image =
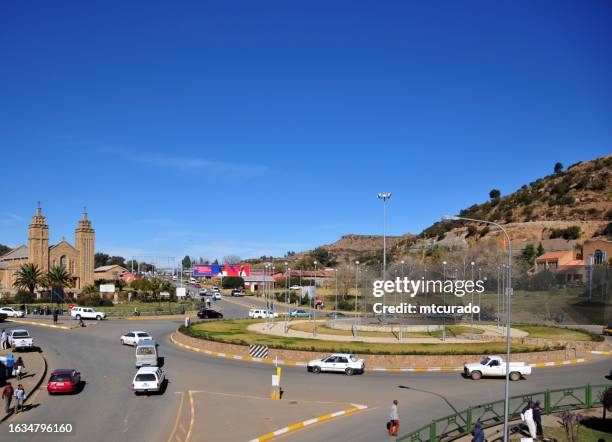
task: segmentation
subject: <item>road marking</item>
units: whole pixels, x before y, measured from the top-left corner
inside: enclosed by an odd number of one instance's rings
[[[612,351],[588,351],[587,353],[598,355],[611,356],[612,356]]]
[[[188,392],[190,404],[190,411],[191,413],[189,426],[185,442],[188,442],[191,436],[195,418],[195,413],[194,402],[193,398],[192,391]]]
[[[55,325],[43,323],[35,321],[20,320],[12,319],[6,319],[7,322],[11,322],[23,324],[28,325],[40,326],[50,328],[60,329],[67,330],[71,330],[71,327]]]
[[[317,417],[293,424],[288,426],[263,435],[251,440],[250,442],[261,442],[266,441],[287,433],[293,431],[303,428],[316,423],[322,422],[341,416],[350,414],[367,409],[367,405],[351,404],[353,407]]]
[[[583,363],[585,363],[589,361],[589,359],[583,358],[579,358],[575,359],[562,361],[544,362],[535,363],[527,364],[531,367],[551,367],[556,366],[573,365]]]
[[[180,420],[183,405],[184,393],[180,392],[181,397],[180,398],[179,406],[177,414],[173,428],[169,436],[168,441],[169,442],[172,440],[172,436],[175,435],[176,430]]]
[[[463,367],[431,367],[427,368],[423,367],[415,367],[397,368],[393,368],[375,367],[371,369],[371,371],[380,372],[419,372],[417,373],[426,372],[454,372],[463,371]]]

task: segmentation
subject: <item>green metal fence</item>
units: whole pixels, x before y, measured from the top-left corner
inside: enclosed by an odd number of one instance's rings
[[[400,437],[397,441],[414,442],[428,442],[451,441],[471,433],[474,424],[478,422],[484,428],[502,424],[504,420],[504,400],[474,406],[455,414],[434,420],[427,425],[415,431]],[[550,390],[511,397],[509,406],[510,412],[509,421],[520,418],[520,414],[529,401],[539,401],[543,407],[543,415],[562,411],[597,407],[603,405],[599,399],[600,393],[611,387],[612,384],[601,384]]]

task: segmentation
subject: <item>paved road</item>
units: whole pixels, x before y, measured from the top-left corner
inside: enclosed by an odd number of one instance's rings
[[[186,351],[171,344],[168,339],[182,321],[178,320],[145,321],[111,320],[73,331],[54,330],[38,327],[29,327],[51,363],[49,368],[76,367],[81,371],[87,385],[79,395],[48,397],[43,389],[33,400],[40,405],[25,414],[16,417],[12,422],[71,422],[77,431],[72,440],[93,442],[100,441],[168,440],[183,441],[192,423],[192,441],[209,440],[232,440],[231,427],[224,436],[210,437],[209,429],[221,424],[218,407],[227,407],[226,413],[232,426],[240,427],[240,413],[250,413],[248,401],[240,397],[260,398],[268,396],[272,369],[268,365],[220,359]],[[453,412],[441,398],[429,393],[398,389],[398,385],[407,385],[442,395],[457,409],[503,398],[503,380],[488,379],[476,382],[462,379],[457,373],[371,373],[350,377],[339,374],[309,374],[301,367],[284,367],[283,372],[284,403],[338,402],[338,409],[346,408],[348,402],[368,405],[368,410],[330,422],[315,425],[282,437],[293,441],[312,441],[316,440],[369,442],[388,439],[384,432],[390,401],[395,398],[400,399],[401,433],[425,424],[432,418],[449,414]],[[135,371],[133,349],[119,345],[118,337],[124,332],[136,329],[148,330],[160,343],[160,351],[170,383],[162,396],[133,396],[130,383]],[[593,364],[536,370],[527,380],[511,384],[513,395],[572,385],[608,382],[604,377],[612,365],[610,358]],[[215,304],[223,310],[226,318],[246,316],[247,308],[225,301]],[[196,419],[190,423],[189,405],[185,400],[190,389],[205,392],[194,395]],[[236,398],[233,402],[216,401],[214,412],[205,409],[211,406],[211,396],[218,393]],[[42,436],[15,435],[14,441],[43,440]],[[44,440],[70,440],[63,435],[45,435]],[[296,422],[314,416],[310,407]],[[241,437],[249,433],[242,428],[235,433]],[[273,419],[266,429],[276,424]]]

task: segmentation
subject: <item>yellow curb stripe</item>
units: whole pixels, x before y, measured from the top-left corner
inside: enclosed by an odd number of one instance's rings
[[[66,330],[71,330],[71,327],[48,324],[34,321],[17,320],[13,319],[6,319],[7,322],[12,322],[27,325],[41,326],[43,327],[59,329]]]
[[[326,421],[335,418],[367,409],[368,407],[364,405],[355,405],[353,408],[342,410],[303,421],[263,435],[251,440],[250,442],[262,442],[276,437],[305,427],[312,424]]]

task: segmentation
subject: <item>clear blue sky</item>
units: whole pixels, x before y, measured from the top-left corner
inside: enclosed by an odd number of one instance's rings
[[[219,257],[232,253],[245,257],[299,250],[334,241],[344,233],[382,233],[382,206],[375,193],[390,190],[389,233],[418,232],[446,214],[485,200],[493,186],[506,193],[551,172],[556,160],[567,165],[612,152],[612,1],[455,2],[251,1],[238,2],[78,1],[4,2],[0,14],[0,134],[2,170],[0,242],[13,246],[27,241],[26,228],[38,200],[42,203],[55,242],[64,234],[71,240],[82,206],[87,206],[97,232],[97,249],[108,253]]]

